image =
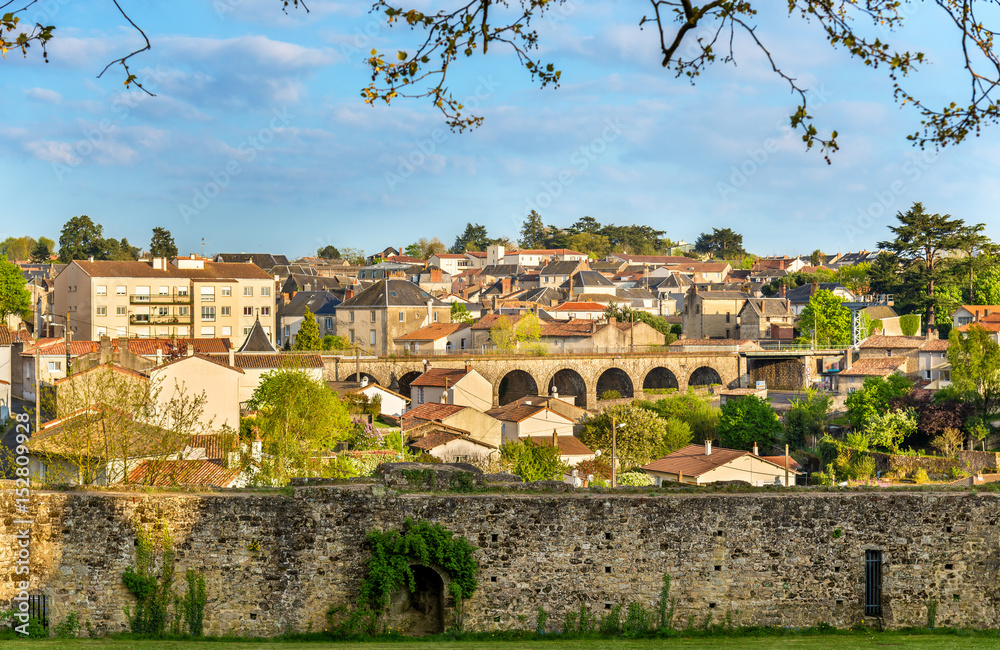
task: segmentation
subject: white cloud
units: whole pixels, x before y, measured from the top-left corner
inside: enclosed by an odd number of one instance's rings
[[[61,94],[53,90],[36,87],[23,90],[23,93],[30,98],[43,102],[55,104],[60,104],[63,98]]]

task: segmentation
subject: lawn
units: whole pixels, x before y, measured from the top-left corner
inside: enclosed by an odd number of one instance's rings
[[[522,648],[538,648],[542,650],[596,650],[610,647],[616,650],[651,650],[668,646],[672,649],[729,648],[743,650],[768,650],[779,647],[783,650],[844,650],[872,648],[908,648],[932,650],[956,648],[1000,648],[1000,638],[983,636],[960,636],[947,634],[865,633],[846,633],[837,635],[725,636],[639,640],[614,639],[502,641],[494,642],[485,641],[411,640],[363,643],[247,641],[140,641],[127,639],[0,641],[3,650],[31,650],[72,648],[82,650],[104,648],[127,650],[138,648],[145,650],[233,650],[245,648],[256,650],[285,650],[291,645],[303,645],[311,649],[354,650],[425,650],[438,647],[447,647],[464,650],[516,650]]]

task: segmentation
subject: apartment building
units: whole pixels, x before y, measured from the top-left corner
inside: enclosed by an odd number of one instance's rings
[[[255,264],[214,262],[193,255],[169,261],[157,257],[149,261],[73,261],[64,268],[55,279],[54,317],[57,324],[68,323],[76,340],[98,340],[101,336],[130,337],[229,338],[235,347],[239,347],[259,316],[270,341],[274,341],[275,280]]]

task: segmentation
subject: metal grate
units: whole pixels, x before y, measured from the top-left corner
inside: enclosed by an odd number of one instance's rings
[[[865,555],[865,616],[882,617],[881,593],[882,589],[882,550],[866,550]]]
[[[48,616],[48,606],[47,595],[41,594],[37,594],[28,596],[28,611],[29,619],[37,620],[43,627],[47,629],[49,625]]]

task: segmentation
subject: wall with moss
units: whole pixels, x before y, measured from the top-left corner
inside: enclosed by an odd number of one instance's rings
[[[74,609],[99,632],[128,629],[123,607],[132,602],[121,583],[121,573],[134,560],[134,521],[167,524],[176,540],[178,577],[190,566],[204,572],[208,582],[205,632],[271,635],[287,630],[322,629],[327,606],[353,600],[364,572],[366,531],[400,527],[407,516],[441,523],[478,546],[479,589],[467,605],[467,626],[482,629],[533,626],[538,606],[547,608],[550,625],[557,628],[566,612],[585,605],[598,615],[615,604],[638,600],[651,607],[657,601],[663,573],[671,574],[677,605],[675,624],[682,628],[692,616],[700,625],[710,613],[717,622],[729,611],[739,624],[806,626],[824,622],[845,627],[862,619],[865,549],[881,549],[884,554],[883,602],[886,626],[924,625],[929,600],[938,601],[937,624],[996,628],[1000,582],[1000,496],[962,492],[674,494],[399,493],[377,484],[337,487],[300,487],[292,495],[241,493],[207,494],[39,493],[32,496],[31,592],[48,594],[56,623]],[[6,513],[0,528],[0,606],[14,596],[15,518]],[[3,492],[3,513],[14,512],[13,494]]]

